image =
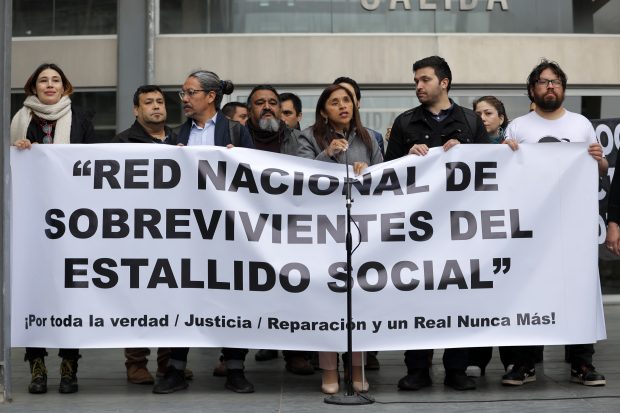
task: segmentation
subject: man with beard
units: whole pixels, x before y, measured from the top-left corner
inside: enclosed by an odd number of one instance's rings
[[[249,118],[246,126],[249,130],[256,149],[297,156],[299,131],[291,128],[281,119],[282,106],[280,96],[274,87],[270,85],[258,85],[252,89],[247,100],[247,106],[249,110]],[[306,375],[314,373],[314,369],[310,364],[307,352],[299,351],[283,351],[287,370],[295,374]],[[256,361],[265,361],[277,358],[277,350],[261,349],[255,355]]]
[[[459,106],[447,96],[451,86],[452,76],[450,68],[445,60],[438,56],[431,56],[415,62],[413,66],[416,94],[421,105],[403,113],[396,118],[391,129],[391,136],[386,151],[385,162],[410,154],[425,156],[432,147],[442,147],[446,151],[459,143],[491,143],[482,121],[472,110]],[[402,390],[417,390],[432,385],[429,370],[434,350],[409,350],[404,353],[407,367],[407,375],[399,380],[398,387]],[[468,364],[468,351],[464,348],[453,348],[444,350],[443,362],[446,372],[444,384],[458,390],[470,390],[476,387],[475,381],[467,376],[465,372]]]
[[[281,120],[281,104],[280,97],[275,88],[270,85],[260,85],[253,88],[248,98],[247,103],[249,111],[249,118],[246,126],[249,130],[254,145],[256,149],[264,150],[297,156],[298,138],[300,132],[287,126],[285,122]]]
[[[589,143],[588,152],[598,164],[599,175],[603,176],[607,174],[608,164],[591,122],[582,115],[568,111],[563,106],[567,81],[567,77],[558,64],[545,59],[533,69],[528,78],[527,85],[528,96],[535,105],[534,110],[523,116],[514,119],[507,128],[505,142],[515,151],[520,143],[569,142]],[[592,363],[594,348],[593,344],[567,345],[571,369],[571,382],[592,386],[602,386],[606,384],[605,377],[596,371]],[[534,365],[536,357],[536,346],[531,346],[514,347],[516,359],[513,368],[502,377],[502,385],[517,386],[536,380]]]

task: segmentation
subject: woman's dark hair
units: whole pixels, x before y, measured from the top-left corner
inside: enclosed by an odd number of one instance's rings
[[[318,145],[321,150],[325,150],[329,145],[336,135],[328,120],[320,112],[326,110],[326,104],[330,96],[337,90],[344,90],[351,100],[353,111],[353,115],[349,127],[349,131],[354,129],[368,149],[369,153],[372,153],[372,141],[366,129],[362,126],[358,110],[354,102],[354,98],[348,89],[340,85],[336,84],[325,88],[318,99],[315,114],[315,122],[312,128],[314,136]]]
[[[497,110],[499,116],[503,116],[504,120],[500,126],[505,129],[508,125],[509,121],[503,102],[494,96],[483,96],[473,101],[473,110],[475,111],[477,105],[481,102],[486,102],[492,106]]]
[[[220,111],[220,105],[224,94],[229,95],[234,91],[234,84],[229,80],[221,80],[214,72],[203,70],[199,70],[190,74],[188,77],[193,77],[197,79],[205,92],[215,91],[216,95],[216,98],[214,103],[216,111]]]
[[[37,68],[28,79],[24,85],[24,89],[26,96],[36,95],[36,85],[37,79],[41,72],[47,69],[52,69],[56,71],[60,75],[62,82],[64,90],[63,96],[70,96],[73,92],[73,86],[69,81],[60,67],[53,63],[44,63],[37,67]]]

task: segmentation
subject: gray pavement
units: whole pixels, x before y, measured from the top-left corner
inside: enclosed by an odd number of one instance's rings
[[[78,372],[80,392],[70,395],[61,395],[57,392],[59,376],[58,371],[59,360],[52,349],[46,361],[49,369],[49,392],[43,395],[28,395],[29,372],[23,358],[23,348],[13,349],[13,402],[0,403],[0,413],[43,412],[243,412],[409,412],[413,411],[436,412],[567,412],[620,412],[620,305],[606,304],[605,309],[608,339],[596,344],[595,366],[607,377],[607,386],[592,388],[568,382],[570,367],[563,360],[563,346],[550,346],[545,349],[544,362],[537,366],[537,381],[517,388],[501,387],[500,380],[503,370],[496,348],[485,376],[477,379],[477,391],[460,392],[444,387],[440,352],[436,352],[432,371],[433,387],[414,392],[397,391],[396,383],[405,372],[402,352],[379,352],[381,369],[367,373],[371,386],[371,394],[376,400],[375,404],[364,406],[336,406],[323,403],[324,396],[320,391],[320,372],[310,376],[295,376],[285,371],[283,359],[259,363],[254,361],[254,350],[250,351],[246,364],[247,376],[255,385],[257,391],[252,394],[236,394],[224,389],[224,379],[212,376],[212,371],[220,352],[216,349],[194,349],[190,351],[189,367],[193,369],[195,377],[190,383],[189,389],[168,395],[151,394],[151,386],[132,385],[126,381],[122,350],[116,349],[83,350]],[[155,362],[150,367],[154,370]]]

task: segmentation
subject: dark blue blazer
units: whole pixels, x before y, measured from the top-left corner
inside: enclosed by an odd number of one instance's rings
[[[217,111],[214,135],[214,145],[225,147],[229,144],[232,144],[230,133],[232,131],[239,134],[240,138],[240,144],[236,146],[248,148],[254,148],[254,145],[248,130],[237,122],[231,121],[224,116],[221,111]],[[186,122],[182,124],[177,134],[176,140],[172,141],[173,144],[180,144],[187,145],[192,125],[192,119],[188,118]]]

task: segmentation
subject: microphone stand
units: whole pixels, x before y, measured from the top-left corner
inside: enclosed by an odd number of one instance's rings
[[[345,183],[346,220],[346,234],[345,239],[347,259],[346,277],[347,311],[347,321],[346,325],[347,333],[347,349],[348,353],[347,364],[348,373],[345,378],[346,388],[344,395],[332,395],[325,398],[324,402],[328,404],[347,405],[364,405],[374,403],[374,398],[367,395],[363,396],[355,392],[353,388],[352,372],[353,368],[352,363],[353,356],[352,347],[352,255],[351,214],[351,208],[353,201],[351,193],[351,187],[352,181],[349,176],[348,152],[344,150],[345,159],[346,177]],[[349,134],[346,128],[343,132],[346,140],[349,141]],[[362,356],[362,370],[364,367],[364,361]]]

